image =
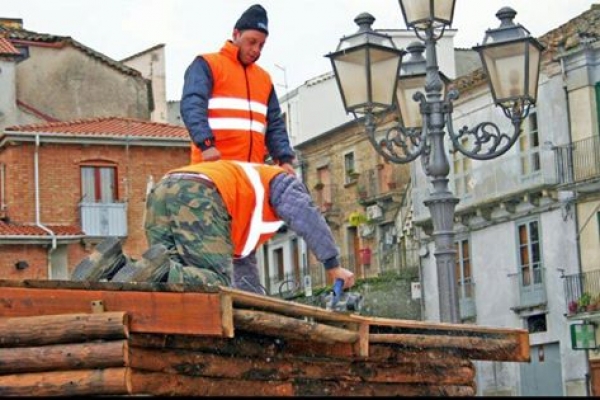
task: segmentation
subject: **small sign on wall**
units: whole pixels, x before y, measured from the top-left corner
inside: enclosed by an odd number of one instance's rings
[[[411,282],[411,296],[413,300],[416,300],[421,299],[421,283],[419,282]]]

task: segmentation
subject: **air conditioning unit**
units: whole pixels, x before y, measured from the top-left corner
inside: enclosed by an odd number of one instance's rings
[[[367,218],[370,220],[374,220],[382,218],[383,215],[381,207],[375,204],[368,207],[366,209]]]
[[[362,237],[369,237],[373,235],[375,231],[375,226],[370,224],[363,224],[359,226],[359,235]]]

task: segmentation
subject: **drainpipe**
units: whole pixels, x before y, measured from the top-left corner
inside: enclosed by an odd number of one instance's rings
[[[48,251],[47,270],[47,275],[48,279],[51,279],[51,257],[52,253],[56,250],[57,246],[57,241],[56,234],[51,230],[42,224],[40,220],[40,199],[39,176],[39,159],[40,137],[38,133],[36,133],[35,138],[34,168],[35,186],[35,199],[36,225],[43,230],[49,234],[52,238],[52,248]]]
[[[568,127],[567,129],[569,144],[567,173],[574,175],[573,156],[573,144],[572,131],[571,112],[567,82],[567,74],[565,68],[565,64],[564,57],[560,57],[560,62],[566,106],[567,121]],[[574,190],[575,200],[573,203],[575,209],[573,214],[576,234],[576,252],[578,271],[580,275],[583,273],[581,259],[580,234],[579,219],[577,209],[577,204],[576,200],[578,195],[576,189]],[[585,353],[586,372],[585,375],[585,388],[587,397],[591,397],[591,376],[590,353],[586,348]]]

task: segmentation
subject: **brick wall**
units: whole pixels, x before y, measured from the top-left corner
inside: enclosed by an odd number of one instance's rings
[[[128,202],[128,236],[123,245],[124,253],[137,259],[147,248],[143,225],[147,180],[150,175],[157,181],[170,169],[186,165],[189,160],[189,147],[170,147],[70,144],[43,144],[39,147],[39,174],[40,222],[45,225],[70,225],[81,226],[78,204],[81,198],[80,179],[80,167],[81,163],[98,162],[111,164],[117,166],[118,188],[118,200]],[[6,147],[0,154],[0,162],[5,163],[5,192],[6,208],[3,216],[9,218],[13,223],[32,224],[36,223],[34,164],[35,144],[20,144]],[[47,277],[47,261],[49,246],[47,241],[44,249],[42,244],[16,245],[0,245],[0,279],[38,279]],[[68,245],[68,265],[71,269],[94,248],[94,243],[83,241]],[[26,259],[31,266],[23,271],[17,271],[13,264],[20,259]]]

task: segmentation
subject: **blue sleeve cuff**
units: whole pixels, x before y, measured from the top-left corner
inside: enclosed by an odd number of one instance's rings
[[[335,268],[339,266],[339,262],[337,257],[333,257],[328,259],[323,263],[325,269],[327,270]]]

